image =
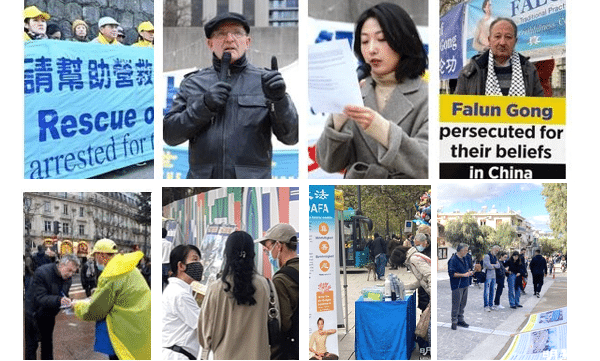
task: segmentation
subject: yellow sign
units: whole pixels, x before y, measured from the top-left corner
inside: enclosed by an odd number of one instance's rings
[[[440,100],[440,123],[497,123],[520,124],[566,125],[566,106],[565,98],[523,97],[493,96],[455,95],[441,95]],[[452,134],[456,137],[460,134]]]

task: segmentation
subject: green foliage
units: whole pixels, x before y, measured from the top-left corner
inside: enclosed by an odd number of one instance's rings
[[[447,241],[451,243],[455,248],[460,243],[465,243],[469,245],[473,255],[476,259],[485,253],[487,249],[484,243],[484,235],[475,218],[472,212],[468,212],[459,220],[449,221],[445,227],[445,233]]]
[[[567,238],[567,183],[552,183],[550,184],[543,184],[543,189],[541,194],[545,197],[545,205],[550,217],[550,228],[556,241],[560,243],[562,249],[566,252]]]
[[[360,186],[362,214],[372,219],[374,225],[373,232],[377,232],[381,235],[392,234],[402,235],[405,220],[413,219],[416,211],[415,204],[423,194],[429,191],[432,186],[422,185],[387,186],[382,185],[378,186]],[[344,186],[336,186],[336,189],[341,189],[344,193],[344,206],[346,210],[349,207],[358,210],[358,186],[354,185],[346,185]]]
[[[517,233],[514,227],[510,223],[504,222],[497,227],[492,238],[493,239],[493,243],[499,245],[503,249],[508,249],[512,247],[518,247],[518,244],[514,243],[517,241]]]

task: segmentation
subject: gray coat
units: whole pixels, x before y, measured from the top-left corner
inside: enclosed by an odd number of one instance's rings
[[[454,94],[469,95],[485,95],[485,86],[488,70],[489,50],[471,58],[470,62],[460,71],[455,92]],[[526,96],[540,97],[544,97],[544,91],[540,82],[536,67],[525,57],[519,54],[524,81]]]
[[[345,178],[428,178],[428,95],[427,84],[420,78],[407,80],[399,84],[393,91],[384,110],[378,109],[375,93],[375,81],[369,77],[361,90],[363,95],[364,105],[380,113],[383,117],[391,122],[389,133],[389,148],[385,147],[365,133],[361,126],[349,119],[339,132],[334,129],[332,115],[327,121],[316,147],[317,162],[323,170],[331,173],[346,170]]]

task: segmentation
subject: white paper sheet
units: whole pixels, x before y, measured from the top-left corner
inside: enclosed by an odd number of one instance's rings
[[[341,39],[309,45],[308,75],[309,99],[311,108],[317,113],[342,113],[345,105],[357,105],[364,106],[356,73],[357,62],[346,39]]]

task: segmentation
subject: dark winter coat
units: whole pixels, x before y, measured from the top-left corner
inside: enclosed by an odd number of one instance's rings
[[[530,268],[532,275],[536,275],[547,274],[547,263],[544,257],[540,255],[535,255],[530,262],[529,268]]]
[[[211,86],[219,81],[220,60],[213,56],[213,66],[187,75],[182,82],[170,110],[164,118],[163,129],[163,137],[166,143],[173,146],[189,141],[189,171],[186,178],[271,178],[272,158],[272,133],[284,144],[291,145],[298,142],[298,116],[294,105],[287,93],[280,101],[268,101],[263,92],[261,76],[268,70],[258,68],[248,63],[245,56],[229,66],[230,74],[227,81],[232,87],[224,111],[217,113],[210,111],[204,103],[204,95]],[[200,104],[193,111],[191,105]]]
[[[485,86],[488,70],[489,50],[471,58],[470,62],[461,70],[458,79],[455,94],[474,95],[485,95]],[[536,68],[527,58],[519,54],[524,81],[526,96],[543,97],[544,93]]]
[[[27,291],[25,299],[25,311],[29,316],[38,317],[53,317],[57,315],[60,310],[61,300],[62,297],[68,297],[72,279],[64,280],[60,274],[57,265],[53,263],[50,263],[37,268],[35,272],[30,286]]]

